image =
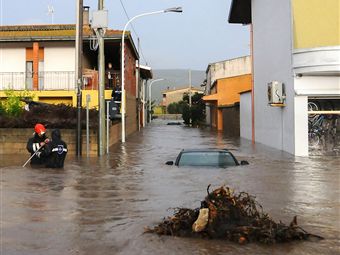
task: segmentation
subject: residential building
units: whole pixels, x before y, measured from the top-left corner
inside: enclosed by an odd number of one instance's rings
[[[140,79],[138,88],[139,92],[139,97],[138,95],[139,101],[139,106],[138,104],[139,110],[139,128],[141,127],[145,127],[146,123],[148,110],[147,107],[148,107],[147,102],[146,96],[147,94],[147,86],[148,80],[152,79],[153,75],[151,67],[142,65],[137,65],[137,72],[139,69],[140,75],[139,74]]]
[[[0,26],[0,98],[7,98],[3,90],[10,89],[19,91],[26,90],[32,92],[34,100],[49,103],[62,103],[76,106],[77,100],[75,78],[75,42],[76,26],[72,24],[62,24],[58,25],[32,25]],[[88,21],[88,9],[84,8],[84,14],[82,67],[83,67],[82,102],[82,106],[86,107],[86,97],[90,95],[90,108],[98,107],[98,46],[95,34]],[[126,122],[127,134],[135,131],[138,126],[138,120],[137,105],[140,89],[137,85],[138,81],[136,63],[139,57],[135,45],[128,31],[125,38],[126,42],[125,51],[126,108],[127,116]],[[118,30],[107,29],[104,36],[105,43],[104,47],[105,61],[105,100],[111,100],[112,90],[120,88],[121,66],[121,43],[122,31]],[[142,69],[140,78],[149,79],[151,69],[144,72]]]
[[[240,136],[240,128],[239,117],[240,113],[239,109],[240,93],[251,90],[251,75],[250,56],[245,56],[243,57],[227,60],[209,64],[207,68],[207,85],[203,99],[206,103],[207,107],[206,111],[209,112],[207,122],[213,127],[220,131],[222,131],[228,135],[235,136]]]
[[[314,101],[322,105],[333,105],[326,111],[320,111],[319,114],[327,114],[331,113],[335,116],[340,113],[340,16],[340,5],[339,0],[329,0],[325,1],[313,0],[232,0],[228,23],[250,24],[253,71],[254,81],[252,94],[246,93],[241,95],[241,106],[248,112],[252,112],[252,138],[254,142],[261,143],[298,156],[307,156],[309,152],[308,133],[308,112],[308,103]],[[281,103],[272,105],[272,92],[278,92]]]
[[[203,90],[196,88],[192,87],[190,88],[189,86],[187,87],[175,89],[167,89],[169,90],[162,91],[163,98],[162,99],[162,106],[164,107],[168,107],[169,104],[181,101],[183,98],[184,94],[189,94],[190,91],[192,93],[190,94],[200,93],[198,94],[203,94],[204,92]]]

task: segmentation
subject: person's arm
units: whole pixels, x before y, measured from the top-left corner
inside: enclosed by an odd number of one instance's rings
[[[34,143],[33,140],[35,139],[31,138],[30,138],[27,143],[27,147],[26,145],[27,150],[31,153],[34,153],[37,149],[39,149],[40,146],[39,143]],[[38,148],[36,147],[38,146]]]
[[[26,147],[29,152],[33,154],[34,153],[47,143],[48,143],[49,140],[47,139],[46,138],[44,142],[34,142],[34,138],[30,138],[27,143],[27,147]]]
[[[44,150],[42,152],[42,156],[46,157],[49,156],[52,152],[52,147],[51,143],[46,143],[44,147]]]

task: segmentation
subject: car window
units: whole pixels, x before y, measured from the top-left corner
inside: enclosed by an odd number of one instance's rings
[[[221,167],[230,166],[234,166],[237,164],[236,163],[232,155],[228,152],[221,152],[217,151],[209,152],[202,152],[198,151],[200,152],[184,152],[182,153],[178,163],[179,166],[216,166]]]

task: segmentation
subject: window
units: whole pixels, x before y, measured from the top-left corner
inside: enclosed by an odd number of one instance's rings
[[[202,152],[198,151],[200,152],[183,152],[181,155],[178,165],[181,166],[216,166],[221,167],[232,166],[236,166],[237,164],[234,159],[232,155],[228,152],[218,151],[206,152]]]
[[[26,61],[26,78],[25,76],[26,89],[31,90],[33,89],[33,61]]]

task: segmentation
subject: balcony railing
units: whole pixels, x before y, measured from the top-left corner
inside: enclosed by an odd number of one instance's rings
[[[38,79],[38,90],[75,90],[75,72],[69,71],[47,71],[45,72],[39,72]],[[10,89],[17,90],[33,90],[33,74],[24,72],[0,72],[0,90]]]
[[[74,90],[75,88],[75,72],[55,72],[49,71],[51,72],[39,72],[39,90]]]
[[[75,72],[69,71],[46,71],[44,72],[39,72],[38,77],[38,85],[37,90],[43,91],[54,90],[75,90]],[[33,84],[33,74],[25,72],[0,72],[0,90],[12,89],[15,90],[35,90]],[[89,69],[83,69],[83,84],[82,89],[89,90],[98,90],[98,71]],[[106,71],[105,76],[105,89],[111,90],[115,88],[120,87],[120,71],[115,71],[110,73],[110,76]]]
[[[25,84],[26,84],[25,79],[25,73],[23,72],[1,72],[0,75],[0,90],[10,89],[17,90],[22,90],[26,89]]]

